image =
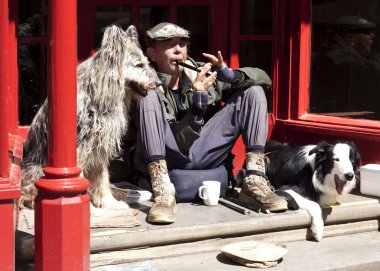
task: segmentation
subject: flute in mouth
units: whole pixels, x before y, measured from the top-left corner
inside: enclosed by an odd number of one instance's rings
[[[180,60],[176,60],[177,65],[179,65],[192,70],[198,72],[200,72],[199,69]],[[211,74],[212,73],[208,72],[207,71],[206,76],[210,76]]]

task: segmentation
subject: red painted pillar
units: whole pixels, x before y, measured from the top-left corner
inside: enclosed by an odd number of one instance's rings
[[[35,209],[35,271],[44,270],[48,271],[61,270],[89,270],[90,238],[90,228],[89,199],[85,192],[88,187],[88,181],[80,176],[81,169],[76,166],[76,90],[77,28],[77,9],[76,0],[50,0],[50,26],[49,75],[49,137],[48,166],[44,170],[45,176],[36,182],[38,190]]]
[[[10,93],[11,101],[9,107],[10,112],[8,113],[9,119],[9,131],[13,134],[18,134],[18,74],[17,51],[17,35],[16,31],[17,13],[17,0],[8,1],[9,5],[9,34],[8,38],[9,50],[9,65],[8,69],[10,69],[10,76],[9,80],[10,88]]]
[[[9,36],[10,30],[8,8],[8,0],[0,0],[0,222],[0,269],[8,271],[14,270],[14,264],[15,258],[14,253],[15,247],[14,243],[15,229],[15,199],[19,198],[20,190],[18,186],[10,181],[10,168],[11,160],[8,152],[11,146],[9,146],[12,125],[10,124],[12,112],[12,99],[14,99],[14,90],[11,89],[11,73],[9,68],[10,60],[10,51]]]
[[[10,94],[9,69],[8,70],[9,60],[8,27],[9,27],[8,10],[8,0],[0,0],[0,96],[0,163],[0,178],[9,177],[10,161],[8,154],[8,150],[9,146],[8,142],[9,138],[9,119],[7,114],[7,110],[9,109]]]

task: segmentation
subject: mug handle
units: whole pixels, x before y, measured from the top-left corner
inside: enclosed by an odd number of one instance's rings
[[[198,194],[200,198],[205,200],[206,199],[208,198],[203,195],[203,191],[206,187],[207,186],[202,186],[200,187],[199,188]]]

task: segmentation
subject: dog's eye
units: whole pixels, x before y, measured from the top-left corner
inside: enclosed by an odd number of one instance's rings
[[[334,161],[338,161],[337,162],[341,160],[338,158],[334,158]]]

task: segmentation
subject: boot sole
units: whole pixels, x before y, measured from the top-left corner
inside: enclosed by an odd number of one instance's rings
[[[167,224],[175,222],[175,215],[149,215],[148,213],[147,220],[148,222],[152,223],[163,224]]]
[[[287,204],[286,205],[282,204],[274,204],[269,207],[267,207],[263,204],[251,197],[247,195],[241,191],[239,194],[239,201],[246,204],[251,205],[258,210],[261,211],[261,210],[267,213],[272,212],[279,212],[284,211],[288,209]]]

